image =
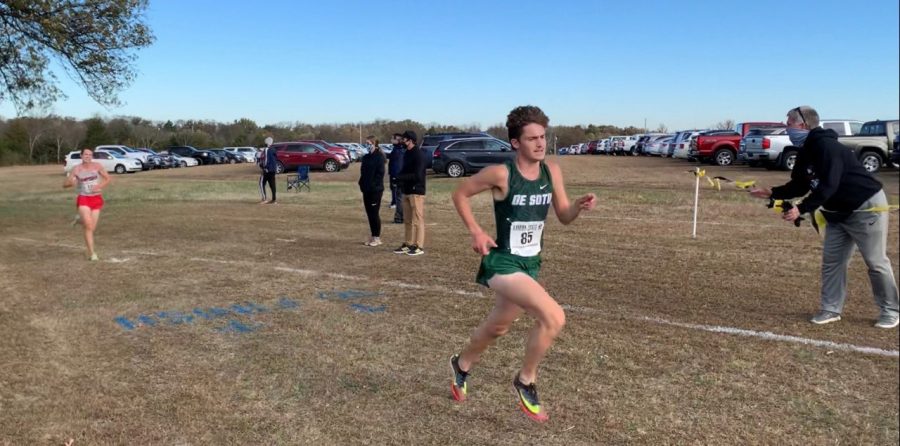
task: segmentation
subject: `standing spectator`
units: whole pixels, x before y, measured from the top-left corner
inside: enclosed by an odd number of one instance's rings
[[[364,245],[369,246],[378,246],[382,244],[380,240],[381,224],[379,213],[384,189],[385,157],[377,139],[373,136],[368,136],[366,142],[371,146],[371,151],[362,157],[358,184],[363,195],[363,203],[368,220],[371,235]]]
[[[787,115],[787,131],[793,145],[801,147],[789,182],[782,186],[771,188],[754,188],[750,190],[751,195],[758,198],[789,199],[806,195],[802,202],[783,214],[783,219],[792,222],[802,214],[812,213],[820,209],[827,222],[823,246],[821,278],[821,310],[809,320],[816,325],[839,321],[847,293],[847,270],[854,246],[858,248],[867,266],[875,302],[881,313],[874,327],[889,329],[898,326],[898,290],[886,248],[888,233],[888,213],[878,210],[887,206],[887,199],[881,183],[869,174],[859,162],[852,151],[841,144],[835,131],[819,127],[819,114],[812,107],[802,106],[790,110]]]
[[[261,204],[277,204],[276,197],[277,156],[276,151],[271,148],[272,140],[270,136],[266,141],[267,146],[262,152],[259,159],[262,172],[259,186],[262,199]],[[271,191],[272,199],[267,201],[266,199],[265,186],[267,182]]]
[[[260,174],[258,182],[258,187],[261,199],[260,204],[264,204],[267,202],[267,198],[265,190],[265,184],[266,178],[265,173],[266,157],[266,149],[272,144],[273,140],[270,136],[265,139],[266,148],[257,150],[255,156],[257,165],[260,167]]]
[[[417,144],[417,135],[412,130],[407,130],[400,136],[407,149],[404,155],[403,166],[397,178],[401,188],[405,231],[405,241],[401,246],[394,250],[394,253],[415,256],[424,254],[425,229],[424,216],[424,211],[426,187],[426,161],[421,149]]]
[[[394,216],[394,223],[403,223],[402,192],[398,183],[397,178],[403,166],[404,153],[407,148],[401,143],[402,135],[396,132],[392,136],[392,150],[389,157],[389,175],[391,190],[391,199],[390,208],[395,209]]]

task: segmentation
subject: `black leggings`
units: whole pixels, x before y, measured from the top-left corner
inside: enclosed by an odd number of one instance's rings
[[[274,202],[276,201],[276,172],[266,172],[264,175],[264,183],[268,183],[271,191],[271,201]],[[263,193],[265,186],[263,184]]]
[[[381,229],[381,223],[379,214],[382,200],[383,191],[376,191],[363,193],[363,201],[369,224],[372,237],[380,237]]]

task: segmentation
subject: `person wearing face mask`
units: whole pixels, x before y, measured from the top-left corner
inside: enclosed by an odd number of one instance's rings
[[[886,251],[889,213],[871,210],[888,206],[887,198],[880,182],[867,172],[857,159],[853,151],[840,143],[836,131],[819,127],[819,114],[810,106],[800,106],[790,110],[787,115],[787,131],[792,143],[800,148],[790,181],[784,185],[772,188],[752,188],[749,193],[756,198],[789,199],[806,195],[802,202],[783,214],[783,219],[792,222],[803,214],[812,213],[819,208],[827,222],[824,239],[821,276],[821,310],[809,320],[816,325],[839,321],[847,293],[847,270],[854,246],[858,248],[867,266],[875,302],[881,314],[874,326],[881,328],[893,328],[898,326],[898,289]]]

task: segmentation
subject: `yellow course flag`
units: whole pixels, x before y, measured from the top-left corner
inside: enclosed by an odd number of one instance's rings
[[[742,189],[747,189],[751,187],[755,186],[756,182],[755,180],[745,181],[738,181],[732,180],[728,178],[720,176],[717,176],[712,178],[718,182],[721,181],[728,183],[733,183],[737,188]]]
[[[814,225],[820,235],[824,235],[824,230],[827,224],[827,221],[824,215],[824,211],[820,208],[814,212]],[[900,205],[887,205],[883,206],[877,206],[865,209],[854,210],[853,212],[888,212],[900,209]]]

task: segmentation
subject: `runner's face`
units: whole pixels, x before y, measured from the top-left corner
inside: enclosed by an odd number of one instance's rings
[[[92,162],[92,160],[93,156],[92,151],[88,150],[82,152],[82,162],[84,163],[88,163]]]
[[[512,145],[517,151],[518,155],[532,161],[542,161],[545,157],[546,140],[545,137],[545,128],[539,124],[532,123],[523,127],[520,137],[511,141]]]

